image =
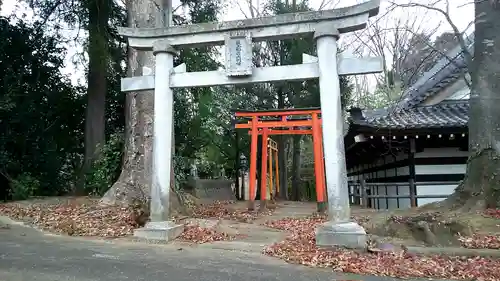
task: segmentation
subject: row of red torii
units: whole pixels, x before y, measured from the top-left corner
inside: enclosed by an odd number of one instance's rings
[[[253,209],[256,190],[257,158],[258,144],[258,136],[262,135],[262,154],[260,194],[261,205],[265,207],[265,201],[272,198],[266,198],[267,194],[267,180],[266,176],[268,167],[267,161],[268,153],[268,138],[272,135],[312,135],[313,139],[314,170],[315,174],[316,195],[319,211],[323,211],[326,193],[324,167],[322,133],[321,128],[322,122],[320,117],[321,111],[318,107],[317,109],[293,109],[258,111],[239,111],[235,112],[235,117],[245,121],[235,124],[235,129],[248,129],[251,137],[250,152],[249,191],[249,209]]]

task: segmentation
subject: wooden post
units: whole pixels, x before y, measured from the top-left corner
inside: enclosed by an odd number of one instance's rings
[[[368,206],[368,199],[366,189],[366,184],[365,179],[362,179],[360,182],[360,189],[362,201],[362,206],[365,208],[369,207]]]
[[[276,195],[280,194],[280,192],[279,169],[278,150],[276,146],[276,150],[273,151],[274,155],[275,165],[275,172],[276,190]]]
[[[270,145],[270,142],[267,143],[268,158],[269,176],[269,184],[270,196],[269,200],[273,200],[275,192],[274,193],[273,176],[273,156],[274,154]]]
[[[241,185],[240,200],[245,200],[244,195],[245,193],[245,189],[249,187],[246,187],[245,184],[245,180],[246,172],[244,168],[240,174],[241,181]]]
[[[417,204],[416,199],[416,188],[414,179],[410,178],[409,181],[409,188],[410,200],[411,206],[412,208],[416,207]]]
[[[412,138],[409,141],[409,153],[408,157],[409,161],[409,183],[410,203],[412,208],[417,206],[416,193],[416,189],[415,182],[416,178],[415,163],[415,159],[416,147],[415,140],[416,139]]]
[[[353,185],[353,198],[354,204],[360,206],[361,204],[361,182],[358,180],[356,180],[355,183],[355,185]]]

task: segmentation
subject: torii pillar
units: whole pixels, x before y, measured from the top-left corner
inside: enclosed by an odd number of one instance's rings
[[[316,243],[319,247],[339,245],[351,248],[364,248],[366,244],[366,233],[364,229],[350,218],[349,192],[346,165],[343,128],[344,124],[341,105],[341,97],[337,57],[337,40],[340,34],[338,30],[333,25],[325,25],[318,28],[313,35],[317,45],[320,96],[324,150],[329,221],[320,226],[316,231]]]

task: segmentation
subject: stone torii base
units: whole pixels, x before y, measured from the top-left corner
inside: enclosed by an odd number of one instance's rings
[[[366,230],[365,232],[364,228],[355,222],[348,222],[340,223],[329,221],[316,228],[316,244],[319,248],[323,248],[327,249],[333,246],[339,246],[352,249],[366,249],[367,237]]]
[[[137,238],[146,240],[165,241],[165,242],[173,240],[182,234],[184,230],[184,226],[181,224],[176,224],[171,221],[164,221],[160,222],[148,222],[143,228],[135,229],[133,235]]]

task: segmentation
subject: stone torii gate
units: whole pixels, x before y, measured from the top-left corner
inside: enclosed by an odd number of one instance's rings
[[[319,78],[321,109],[322,116],[326,182],[328,198],[329,221],[318,228],[316,234],[318,246],[327,246],[336,245],[356,248],[365,247],[366,234],[363,228],[350,220],[350,215],[343,135],[343,123],[340,99],[339,75],[355,75],[382,72],[382,61],[378,58],[350,58],[338,56],[337,41],[341,33],[351,32],[365,28],[369,17],[378,15],[380,0],[371,1],[345,8],[319,11],[284,14],[272,17],[155,28],[120,28],[118,33],[128,38],[129,47],[144,51],[153,51],[156,62],[154,76],[146,76],[122,78],[121,90],[125,92],[134,92],[154,89],[154,122],[153,167],[151,193],[151,221],[143,228],[136,230],[134,235],[142,238],[168,240],[175,238],[182,232],[182,227],[169,221],[170,172],[172,163],[173,88],[201,87],[282,81],[306,80]],[[252,42],[306,37],[312,34],[317,42],[317,58],[305,54],[303,64],[254,68],[252,61]],[[226,45],[225,71],[186,72],[185,65],[173,68],[173,59],[178,49],[216,45]]]

